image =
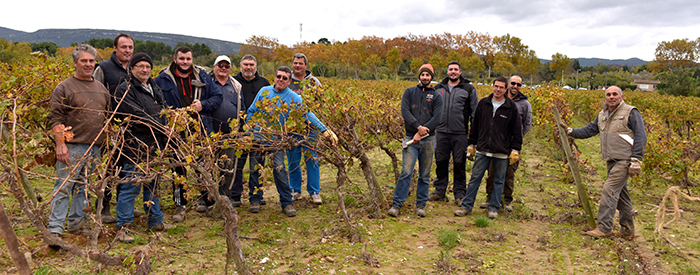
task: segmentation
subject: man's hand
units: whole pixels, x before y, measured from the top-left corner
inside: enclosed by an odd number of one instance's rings
[[[519,151],[517,150],[512,150],[509,156],[509,165],[512,165],[519,161]]]
[[[466,158],[470,160],[470,161],[474,161],[475,153],[475,146],[473,145],[469,145],[467,149],[466,156]]]
[[[201,112],[202,110],[202,105],[200,101],[201,100],[195,99],[190,106],[196,110],[197,112]]]
[[[573,129],[569,127],[563,122],[559,123],[559,125],[565,129],[567,135],[570,135],[573,130]]]
[[[332,130],[328,129],[322,133],[323,137],[331,141],[332,145],[335,146],[337,145],[338,139],[336,135]]]
[[[419,137],[421,137],[427,135],[428,135],[430,130],[426,127],[422,126],[418,126],[417,128]]]
[[[71,141],[74,134],[71,130],[73,126],[66,127],[62,123],[53,127],[52,131],[56,145],[56,156],[57,160],[67,164],[69,160],[70,156],[69,157],[69,152],[65,143],[67,141]]]
[[[419,131],[418,133],[416,133],[413,137],[413,144],[419,144],[422,138],[422,134],[421,136]]]
[[[635,158],[631,158],[631,159],[628,165],[628,171],[629,175],[633,177],[638,175],[641,173],[642,169],[642,163],[639,159]]]

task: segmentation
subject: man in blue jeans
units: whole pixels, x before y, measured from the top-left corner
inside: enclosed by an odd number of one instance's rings
[[[432,64],[423,64],[419,70],[419,85],[407,88],[402,96],[401,105],[401,113],[404,120],[406,135],[403,142],[404,146],[402,164],[402,171],[398,179],[394,193],[392,206],[388,212],[390,216],[396,217],[408,196],[410,184],[416,160],[419,162],[419,177],[417,185],[416,204],[416,214],[421,217],[426,217],[425,206],[429,195],[430,171],[435,150],[435,129],[439,123],[441,118],[443,107],[442,96],[430,85],[434,75]]]
[[[91,45],[81,44],[72,52],[73,64],[76,70],[75,74],[58,84],[52,92],[49,102],[49,110],[47,126],[51,129],[56,147],[56,167],[57,179],[55,183],[50,204],[49,222],[47,228],[52,235],[60,238],[64,230],[64,223],[68,214],[68,231],[80,235],[86,227],[87,220],[83,209],[87,206],[88,194],[85,187],[89,182],[89,177],[96,165],[100,160],[100,147],[105,139],[105,134],[101,131],[106,122],[106,112],[110,102],[108,90],[99,82],[94,80],[92,76],[95,66],[96,51]]]
[[[129,79],[119,85],[115,92],[113,108],[117,110],[117,117],[126,123],[125,127],[124,142],[116,165],[123,167],[119,177],[130,181],[119,185],[117,203],[117,229],[120,229],[116,238],[122,242],[129,243],[134,241],[129,231],[134,219],[134,210],[135,198],[139,195],[142,186],[141,182],[145,179],[143,186],[143,207],[148,218],[148,228],[152,230],[165,231],[173,226],[164,222],[157,192],[159,177],[156,173],[149,171],[150,165],[147,161],[156,158],[156,152],[165,150],[167,125],[167,119],[160,111],[166,108],[163,93],[150,76],[153,64],[150,57],[144,53],[138,53],[132,56],[128,67],[131,74]],[[140,163],[144,163],[140,168],[136,165]]]
[[[288,174],[284,164],[284,150],[280,148],[264,148],[270,146],[263,139],[262,127],[268,127],[281,130],[289,116],[291,108],[303,108],[302,98],[288,87],[291,82],[292,71],[288,67],[282,66],[276,72],[275,85],[264,87],[259,91],[247,112],[247,123],[253,123],[257,120],[258,125],[252,125],[256,140],[260,140],[257,146],[252,149],[250,155],[249,195],[250,205],[249,212],[258,214],[263,194],[262,186],[259,181],[260,173],[258,163],[264,166],[265,154],[272,154],[273,166],[273,175],[275,184],[280,197],[280,202],[284,212],[287,216],[292,217],[296,215],[296,211],[293,206]],[[312,112],[304,113],[305,118],[311,126],[318,128],[324,137],[330,139],[333,144],[337,143],[337,138],[333,132],[320,122]],[[267,101],[271,101],[274,113],[268,113],[267,107],[262,105]],[[261,121],[260,116],[279,115],[267,121]],[[280,137],[273,136],[272,139]]]
[[[479,101],[469,133],[467,152],[467,159],[475,161],[467,188],[467,192],[459,210],[454,211],[455,216],[462,216],[471,214],[478,190],[485,171],[492,165],[494,169],[494,187],[488,207],[488,217],[493,219],[497,217],[501,204],[501,197],[505,180],[506,170],[509,163],[513,164],[519,160],[519,153],[522,144],[521,121],[517,106],[513,100],[505,96],[507,79],[501,76],[495,79],[493,83],[493,93],[487,97]]]

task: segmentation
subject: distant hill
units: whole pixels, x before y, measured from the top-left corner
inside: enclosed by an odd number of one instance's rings
[[[632,67],[645,64],[648,62],[637,58],[632,58],[624,60],[620,59],[616,59],[610,60],[612,59],[590,58],[570,58],[573,59],[578,59],[579,63],[581,67],[596,66],[598,62],[602,62],[606,65],[611,66],[611,65],[622,66],[626,65]],[[552,60],[543,59],[539,61],[543,63],[549,62]]]
[[[187,42],[192,44],[199,43],[203,43],[210,47],[213,52],[222,54],[235,53],[239,51],[242,44],[234,42],[205,38],[174,34],[143,32],[115,30],[93,29],[42,29],[31,33],[0,27],[0,37],[17,42],[28,42],[32,43],[47,42],[52,42],[61,47],[67,47],[74,43],[80,43],[95,38],[114,38],[121,32],[127,33],[137,40],[146,41],[162,42],[173,47],[179,42]]]

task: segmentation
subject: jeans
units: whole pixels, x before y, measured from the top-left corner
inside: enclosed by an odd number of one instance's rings
[[[419,177],[417,183],[416,208],[420,208],[425,207],[428,198],[430,179],[430,171],[432,163],[432,158],[434,154],[436,141],[435,136],[430,136],[423,139],[418,144],[410,144],[407,148],[402,150],[402,170],[397,182],[395,191],[393,197],[393,201],[392,206],[401,209],[408,196],[410,184],[414,169],[416,160],[419,162]],[[411,140],[413,137],[406,137],[405,140]]]
[[[86,192],[85,187],[89,182],[88,176],[95,168],[96,162],[100,161],[100,149],[97,145],[90,148],[90,144],[66,143],[69,153],[69,165],[57,160],[56,167],[57,179],[55,183],[52,195],[55,194],[50,204],[50,212],[48,226],[48,232],[62,234],[67,213],[68,215],[68,231],[77,231],[85,216],[83,209],[87,206],[89,194]],[[68,208],[71,195],[73,200],[70,204],[70,213]],[[85,159],[81,160],[85,153]],[[75,167],[75,171],[71,172]]]
[[[503,191],[503,199],[505,204],[509,204],[513,201],[514,181],[514,174],[517,170],[519,166],[519,161],[511,165],[509,164],[507,168]],[[493,187],[494,177],[493,166],[491,165],[488,170],[488,177],[486,183],[487,201],[491,196],[492,191],[493,193]]]
[[[249,184],[249,198],[250,202],[260,202],[263,197],[263,193],[262,184],[259,182],[260,172],[257,168],[258,164],[264,166],[266,153],[271,153],[273,162],[273,175],[275,184],[280,197],[280,202],[283,209],[288,205],[292,205],[291,189],[289,185],[289,178],[284,163],[284,151],[260,151],[255,148],[250,151],[250,172],[248,186]]]
[[[621,233],[630,235],[634,234],[634,219],[632,203],[627,186],[627,181],[629,177],[628,171],[627,160],[622,160],[618,161],[607,161],[607,179],[604,183],[602,193],[597,219],[599,224],[598,229],[603,232],[608,233],[612,231],[613,220],[616,210],[619,210],[619,220]]]
[[[501,159],[487,156],[481,153],[477,153],[476,156],[468,186],[466,195],[462,203],[461,207],[470,211],[473,207],[479,187],[485,172],[492,163],[494,170],[494,188],[489,202],[488,211],[499,211],[501,204],[501,196],[502,194],[506,171],[509,161],[508,159]]]
[[[307,172],[307,191],[311,195],[320,193],[320,174],[318,156],[315,151],[314,151],[309,148],[310,144],[305,142],[304,145],[292,148],[287,151],[287,157],[289,164],[289,176],[290,186],[293,192],[301,193],[302,177],[301,168],[300,164],[302,155],[304,156]],[[317,136],[316,131],[312,131],[310,135],[310,142],[313,142]]]
[[[142,184],[135,181],[144,174],[133,164],[124,164],[120,177],[126,179],[133,179],[135,182],[122,183],[118,193],[116,210],[117,216],[117,228],[121,228],[126,223],[133,223],[133,217],[135,200],[141,190]],[[143,185],[143,203],[144,211],[147,215],[148,219],[148,226],[153,227],[163,223],[163,216],[159,202],[159,198],[157,192],[159,178],[156,179]]]
[[[456,200],[464,197],[466,192],[466,151],[468,138],[468,134],[459,134],[437,133],[436,136],[435,159],[436,165],[436,178],[434,182],[434,194],[444,197],[448,186],[449,178],[449,172],[450,154],[453,159],[453,193]]]

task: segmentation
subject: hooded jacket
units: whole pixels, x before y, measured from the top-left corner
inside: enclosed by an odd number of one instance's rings
[[[421,125],[428,128],[430,136],[435,135],[435,130],[440,122],[443,110],[443,100],[441,95],[432,87],[423,87],[420,83],[416,86],[408,88],[404,91],[401,102],[401,114],[403,118],[407,137],[412,137],[418,132],[417,127]]]
[[[521,92],[519,92],[512,100],[514,101],[518,109],[519,114],[521,119],[521,127],[522,125],[521,132],[524,137],[530,129],[532,125],[532,109],[531,105],[528,100],[528,97]]]
[[[290,89],[300,95],[302,90],[301,86],[301,82],[304,80],[310,80],[309,86],[313,87],[317,86],[318,87],[322,87],[322,85],[320,81],[314,76],[312,74],[310,70],[306,70],[305,75],[303,79],[297,79],[292,73],[292,81],[290,85],[289,86]]]
[[[112,96],[114,95],[115,91],[121,82],[126,81],[129,77],[127,70],[123,67],[121,63],[117,58],[115,52],[113,52],[110,58],[99,63],[96,66],[93,76],[95,80],[103,84],[109,91]]]
[[[476,145],[476,150],[480,152],[496,154],[510,154],[511,150],[521,150],[522,138],[520,119],[517,107],[514,101],[505,96],[505,102],[493,114],[493,105],[492,103],[493,93],[487,97],[479,101],[469,135],[468,142],[469,145]]]
[[[258,72],[256,71],[253,79],[249,80],[244,78],[241,72],[240,72],[233,77],[236,80],[241,84],[241,91],[243,96],[244,102],[243,110],[246,110],[252,106],[252,104],[261,88],[267,86],[271,86],[268,80],[264,78],[259,76]]]
[[[202,110],[199,112],[202,118],[202,122],[207,133],[211,133],[213,130],[213,126],[211,117],[211,113],[219,107],[222,101],[222,94],[214,84],[211,78],[204,69],[198,66],[192,65],[192,73],[195,77],[195,79],[205,84],[205,85],[200,92],[200,101],[202,105]],[[162,90],[165,101],[168,107],[178,108],[187,107],[183,105],[179,96],[176,83],[174,81],[174,77],[170,69],[174,64],[174,63],[160,71],[160,74],[155,78],[155,82],[160,88]]]
[[[451,92],[449,89],[449,77],[444,78],[442,82],[436,85],[435,90],[442,96],[443,102],[443,109],[441,121],[436,130],[440,133],[459,134],[467,134],[469,129],[469,124],[473,119],[474,114],[478,101],[478,96],[475,88],[464,77],[460,76],[460,83],[453,88]]]
[[[146,160],[155,155],[157,148],[162,150],[165,145],[166,137],[163,132],[165,125],[167,125],[167,117],[159,113],[166,107],[164,97],[162,92],[153,79],[149,78],[148,82],[153,90],[152,94],[143,87],[142,83],[138,81],[134,76],[130,81],[122,82],[116,90],[113,98],[112,105],[113,109],[117,108],[117,104],[123,99],[117,110],[116,118],[123,119],[130,116],[130,121],[126,130],[125,137],[125,146],[122,147],[121,155],[117,163],[120,165],[132,163],[135,164]]]

